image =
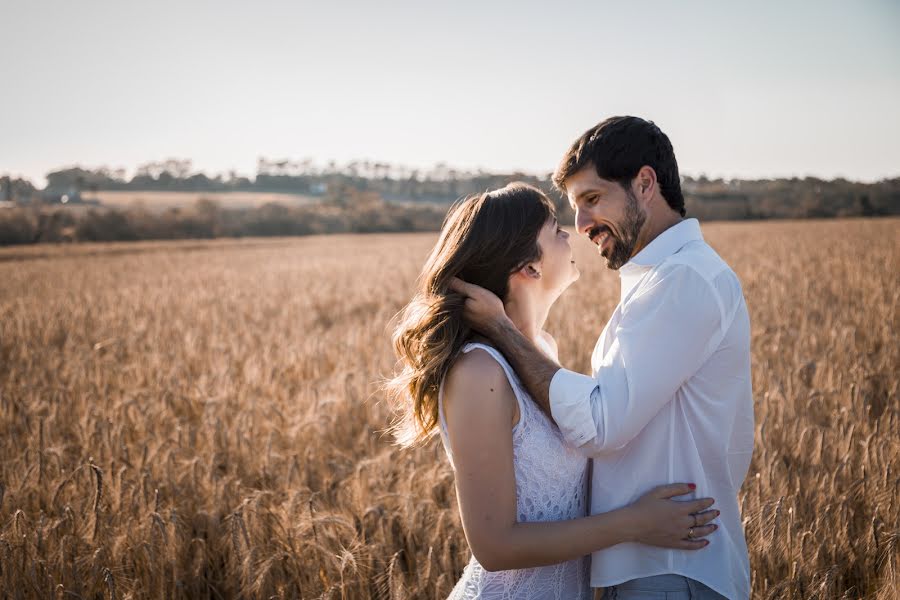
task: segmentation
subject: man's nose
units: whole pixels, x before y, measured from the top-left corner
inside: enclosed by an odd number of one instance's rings
[[[587,234],[590,230],[593,224],[589,216],[585,211],[576,208],[575,222],[577,231],[582,234]]]

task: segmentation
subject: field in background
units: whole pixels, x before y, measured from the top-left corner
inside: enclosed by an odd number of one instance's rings
[[[319,201],[316,197],[299,194],[248,192],[203,192],[137,191],[100,191],[87,193],[86,197],[99,200],[104,206],[122,209],[141,204],[149,210],[166,210],[170,208],[187,208],[193,206],[198,200],[205,199],[220,203],[225,209],[256,208],[268,203],[277,203],[287,206],[300,206]]]
[[[393,365],[386,324],[411,295],[416,275],[436,234],[374,235],[0,248],[0,496],[0,589],[14,598],[444,598],[469,557],[456,509],[453,474],[438,443],[413,451],[396,449],[380,432],[389,420],[376,383]],[[740,496],[751,555],[754,598],[894,598],[900,583],[900,415],[898,406],[900,219],[707,224],[705,236],[742,279],[751,315],[757,431],[753,462]],[[573,241],[582,276],[553,310],[547,328],[558,338],[563,364],[587,371],[592,345],[618,299],[618,282],[586,240]]]

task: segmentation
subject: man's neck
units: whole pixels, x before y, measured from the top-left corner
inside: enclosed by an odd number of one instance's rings
[[[647,220],[638,237],[638,242],[635,247],[630,258],[633,258],[662,233],[685,219],[681,215],[668,210],[668,214],[660,215],[650,215]]]

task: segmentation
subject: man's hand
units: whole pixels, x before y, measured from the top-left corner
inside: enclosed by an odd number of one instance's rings
[[[513,368],[522,380],[532,398],[548,416],[552,418],[549,400],[549,385],[554,375],[561,367],[548,357],[517,329],[515,325],[505,312],[502,301],[493,293],[479,286],[465,282],[457,278],[452,278],[449,288],[466,297],[464,308],[464,319],[475,330],[488,337],[511,363]]]
[[[450,288],[466,297],[464,312],[464,319],[473,329],[492,339],[496,339],[503,325],[511,322],[505,312],[502,301],[494,294],[486,289],[454,277],[450,283]]]

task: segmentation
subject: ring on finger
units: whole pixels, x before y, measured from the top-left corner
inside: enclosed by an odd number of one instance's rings
[[[695,537],[693,531],[694,527],[690,527],[689,530],[687,537],[687,538],[691,540],[695,539]]]

